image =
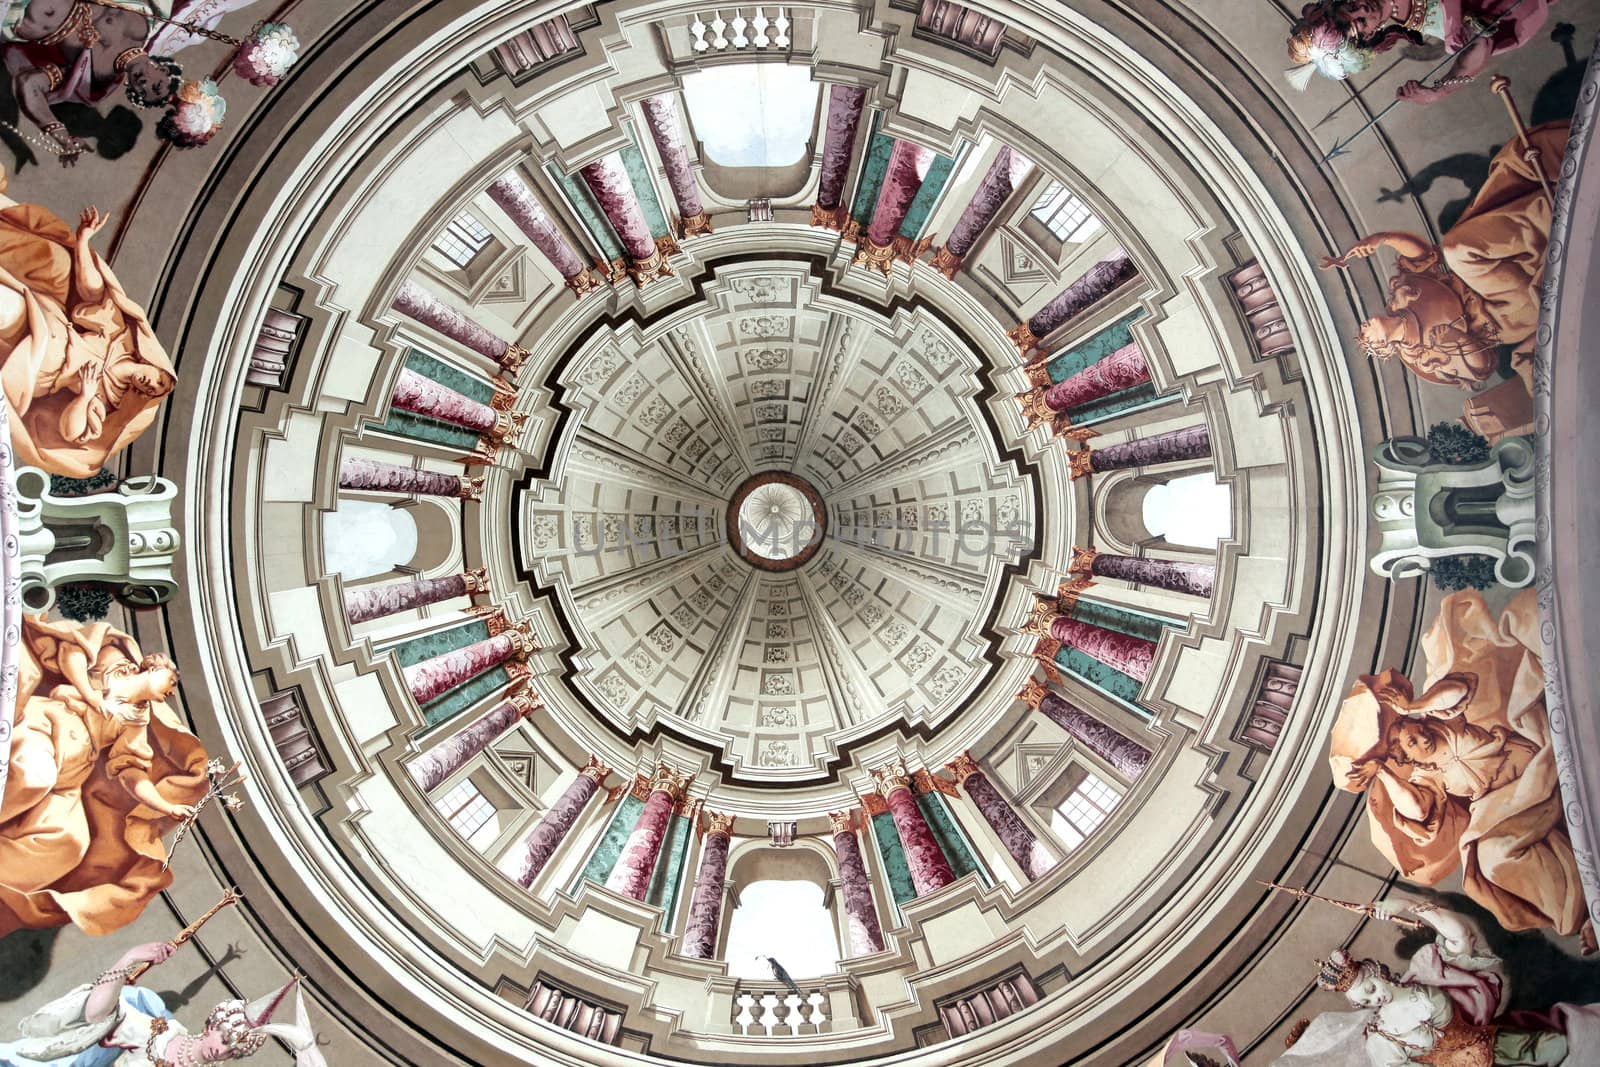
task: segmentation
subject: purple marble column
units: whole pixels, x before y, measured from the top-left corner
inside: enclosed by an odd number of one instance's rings
[[[514,173],[507,173],[488,187],[488,195],[513,221],[523,233],[561,275],[576,298],[598,289],[600,282],[587,267],[524,181]]]
[[[352,623],[359,623],[463,596],[471,596],[489,591],[486,568],[441,578],[423,579],[347,590],[343,596],[348,619]]]
[[[957,222],[946,245],[935,250],[931,265],[952,280],[978,239],[994,220],[1005,203],[1033,168],[1033,161],[1009,146],[1002,146],[982,181]]]
[[[418,705],[425,704],[479,675],[515,658],[523,658],[540,649],[532,640],[530,624],[525,620],[516,626],[482,640],[403,668],[403,675]]]
[[[897,252],[895,238],[921,185],[935,154],[930,150],[912,142],[897,139],[891,153],[870,224],[853,260],[853,265],[865,265],[888,276]]]
[[[1138,274],[1137,268],[1123,250],[1118,247],[1097,263],[1025,322],[1007,333],[1025,358],[1040,345],[1040,341],[1074,317],[1085,311]]]
[[[605,884],[605,888],[641,901],[645,898],[673,812],[684,797],[690,777],[674,771],[664,763],[658,763],[645,804],[615,866],[610,873]]]
[[[919,897],[937,891],[955,880],[954,873],[936,840],[911,791],[911,776],[902,765],[893,764],[886,768],[872,771],[892,818],[901,842],[916,892]]]
[[[946,765],[985,820],[991,827],[1030,881],[1042,876],[1054,865],[1053,859],[1040,843],[1035,835],[969,754],[965,753]]]
[[[1059,696],[1050,692],[1037,679],[1032,679],[1019,695],[1020,699],[1052,720],[1078,742],[1130,780],[1137,779],[1151,763],[1152,753],[1111,726]]]
[[[408,766],[409,775],[424,792],[431,791],[446,780],[467,762],[520,721],[531,717],[542,705],[537,696],[517,693],[491,709],[475,722],[446,741],[436,745]]]
[[[1096,550],[1074,546],[1074,553],[1068,573],[1093,575],[1200,597],[1210,597],[1213,589],[1215,570],[1214,564],[1132,557],[1101,553]]]
[[[467,477],[357,458],[347,458],[340,463],[340,488],[404,494],[455,497],[470,500],[480,500],[484,481],[482,477]]]
[[[706,810],[703,851],[683,940],[683,954],[692,958],[705,959],[714,958],[726,881],[726,870],[733,816]]]
[[[709,218],[704,209],[687,152],[682,141],[680,120],[675,100],[671,94],[660,94],[642,100],[642,109],[653,140],[663,164],[680,216],[677,227],[680,238],[713,232]]]
[[[834,84],[830,90],[817,202],[812,209],[811,225],[841,231],[849,212],[842,202],[844,186],[866,95],[865,88]]]
[[[527,359],[529,351],[499,337],[461,312],[451,307],[413,282],[407,281],[400,286],[392,305],[395,310],[496,362],[506,373],[515,374]]]
[[[637,285],[642,286],[651,280],[673,275],[664,252],[657,247],[626,169],[618,153],[612,153],[583,167],[580,172],[617,235],[628,258],[628,270]]]
[[[553,805],[545,812],[526,840],[526,854],[516,879],[523,888],[529,888],[547,864],[590,800],[612,771],[593,755]]]
[[[840,874],[841,888],[850,938],[850,956],[862,956],[884,951],[883,936],[857,834],[855,810],[837,813],[829,813],[834,850]]]
[[[1070,455],[1072,467],[1071,474],[1074,479],[1090,474],[1122,469],[1209,458],[1212,454],[1208,427],[1202,425],[1170,431],[1102,449],[1084,448]]]

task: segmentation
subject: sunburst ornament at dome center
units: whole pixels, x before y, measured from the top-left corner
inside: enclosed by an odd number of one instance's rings
[[[766,472],[750,478],[735,492],[729,512],[729,536],[736,550],[746,561],[763,570],[785,570],[797,567],[813,556],[822,543],[825,521],[820,495],[804,479],[782,472]]]

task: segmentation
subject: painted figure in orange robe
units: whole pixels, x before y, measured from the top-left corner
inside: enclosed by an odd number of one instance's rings
[[[155,337],[143,309],[124,292],[110,268],[89,244],[107,220],[91,207],[84,211],[76,233],[44,207],[17,203],[0,194],[0,388],[8,406],[17,461],[68,477],[89,478],[152,423],[161,400],[175,388],[175,374],[170,360]]]
[[[164,701],[175,689],[178,671],[164,654],[143,655],[131,637],[103,622],[87,625],[24,615],[22,650],[9,772],[0,801],[0,936],[20,927],[49,927],[73,923],[93,935],[113,931],[137,918],[151,898],[172,883],[162,839],[208,791],[207,753]]]
[[[1399,253],[1395,273],[1390,277],[1388,311],[1364,321],[1356,342],[1363,353],[1378,358],[1398,357],[1412,373],[1427,381],[1469,389],[1491,385],[1500,363],[1499,345],[1512,348],[1512,367],[1532,392],[1532,355],[1552,212],[1539,181],[1541,171],[1552,189],[1557,186],[1571,123],[1562,120],[1529,129],[1529,144],[1539,152],[1536,164],[1526,159],[1520,143],[1514,137],[1493,157],[1487,179],[1458,221],[1434,244],[1415,234],[1389,230],[1365,237],[1340,256],[1323,259],[1324,269],[1346,266],[1352,259],[1369,257],[1385,246]]]
[[[1427,664],[1426,685],[1418,696],[1410,680],[1395,670],[1362,677],[1344,703],[1332,732],[1330,762],[1337,785],[1366,795],[1373,842],[1406,879],[1432,886],[1460,867],[1465,892],[1510,931],[1549,927],[1562,934],[1580,934],[1585,952],[1593,951],[1594,937],[1563,812],[1547,716],[1535,593],[1531,588],[1517,595],[1496,620],[1480,594],[1472,590],[1447,596],[1421,644]]]

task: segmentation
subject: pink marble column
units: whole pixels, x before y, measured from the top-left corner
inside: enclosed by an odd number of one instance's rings
[[[516,879],[523,888],[530,887],[548,863],[590,800],[612,771],[593,755],[590,759],[557,800],[543,815],[526,840],[526,854]]]
[[[689,158],[683,143],[678,108],[671,93],[649,97],[642,101],[642,110],[667,176],[680,216],[677,225],[680,238],[713,232],[709,217],[704,209]]]
[[[484,481],[482,477],[468,477],[357,458],[347,458],[340,463],[340,488],[404,494],[454,497],[480,501]]]
[[[896,255],[895,238],[934,158],[935,152],[914,143],[896,139],[866,236],[857,251],[852,264],[867,266],[889,275]]]
[[[494,361],[508,374],[515,374],[528,358],[528,351],[499,337],[461,312],[451,307],[413,282],[405,281],[399,288],[392,306],[397,311]]]
[[[1007,333],[1024,357],[1041,345],[1039,341],[1138,275],[1138,270],[1125,252],[1119,248],[1114,250],[1049,302],[1025,323]]]
[[[991,827],[1030,881],[1042,876],[1054,865],[1054,860],[1012,806],[1000,793],[970,754],[965,753],[947,766],[985,820]]]
[[[1036,679],[1031,679],[1018,695],[1020,699],[1052,720],[1071,736],[1129,780],[1137,779],[1151,763],[1152,752],[1113,727],[1050,691]]]
[[[607,878],[605,888],[641,901],[645,898],[673,812],[683,799],[691,776],[677,773],[663,763],[658,763],[644,806],[617,862]]]
[[[884,941],[869,879],[856,830],[856,812],[851,810],[838,813],[829,813],[834,850],[840,873],[841,886],[850,938],[850,956],[861,956],[883,951]]]
[[[519,412],[500,411],[408,368],[402,368],[391,395],[391,407],[473,431],[498,444],[506,439],[527,420],[527,414]]]
[[[525,620],[516,626],[508,628],[485,639],[403,668],[403,674],[417,704],[425,704],[472,679],[510,660],[523,658],[540,649],[532,638],[530,624]]]
[[[1071,455],[1072,477],[1076,479],[1093,473],[1209,458],[1212,454],[1208,427],[1202,425],[1170,431],[1102,449],[1084,448]]]
[[[1215,570],[1214,564],[1131,557],[1104,553],[1074,546],[1074,554],[1068,573],[1093,575],[1200,597],[1210,597],[1213,589]]]
[[[618,153],[612,153],[583,167],[580,172],[617,235],[628,258],[628,270],[637,285],[642,286],[651,280],[673,275],[664,252],[657,247],[626,169]]]
[[[813,206],[811,224],[838,231],[842,229],[849,212],[842,202],[844,187],[866,95],[865,88],[834,84],[830,90],[817,203]]]
[[[911,776],[902,765],[893,764],[886,768],[872,771],[892,818],[901,842],[916,892],[919,897],[937,891],[955,880],[954,873],[936,840],[911,791]]]
[[[1050,637],[1065,646],[1075,648],[1101,663],[1142,682],[1147,678],[1158,646],[1154,642],[1067,617],[1058,617],[1050,625]]]
[[[517,693],[491,709],[475,722],[446,741],[436,745],[407,767],[410,775],[423,792],[431,791],[446,780],[476,755],[522,720],[530,717],[543,706],[537,696]]]
[[[720,923],[720,914],[726,886],[726,870],[733,816],[707,810],[705,814],[704,841],[701,860],[683,940],[683,955],[704,960],[714,958]]]
[[[423,579],[347,590],[343,596],[348,619],[352,623],[359,623],[447,600],[489,592],[489,586],[485,567],[476,570],[441,578]]]
[[[952,280],[978,239],[992,223],[1003,206],[1032,170],[1034,164],[1027,157],[1009,146],[1002,146],[982,181],[957,222],[946,245],[935,250],[931,265]]]
[[[533,192],[519,176],[509,172],[488,187],[488,195],[516,224],[523,233],[561,275],[577,298],[599,288],[600,283],[557,227]]]

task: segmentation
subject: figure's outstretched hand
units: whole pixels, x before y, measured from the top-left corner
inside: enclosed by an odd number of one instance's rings
[[[53,130],[50,135],[59,147],[58,159],[62,167],[75,166],[79,156],[88,150],[89,146],[87,142],[68,133],[64,127]]]
[[[181,804],[169,804],[166,809],[166,814],[172,818],[181,819],[185,819],[190,817],[195,814],[196,809],[193,805]]]
[[[148,963],[152,965],[157,965],[166,961],[176,952],[176,948],[171,944],[163,941],[141,945],[129,950],[123,957],[123,964],[129,964]]]
[[[1320,264],[1322,269],[1333,269],[1345,267],[1351,260],[1371,257],[1382,245],[1382,241],[1375,235],[1360,239],[1341,255],[1332,257],[1323,257]]]
[[[104,227],[110,216],[101,213],[92,205],[85,208],[80,215],[78,233],[79,240],[85,240],[94,237]]]
[[[1367,788],[1376,778],[1383,768],[1382,762],[1378,760],[1367,760],[1358,764],[1347,773],[1347,778],[1361,789]]]

